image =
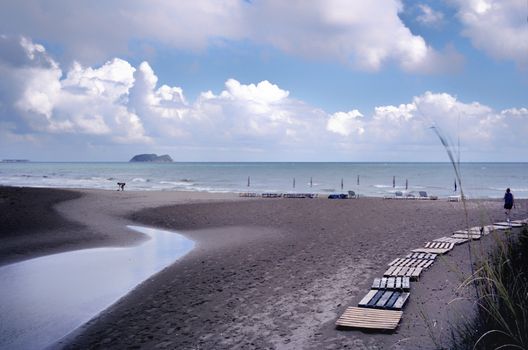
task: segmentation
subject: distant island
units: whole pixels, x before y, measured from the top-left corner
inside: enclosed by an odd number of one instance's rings
[[[26,159],[25,159],[4,159],[0,162],[7,163],[25,163],[30,161]]]
[[[168,155],[161,155],[159,156],[155,154],[138,154],[140,155],[136,155],[128,162],[173,162],[172,158]]]

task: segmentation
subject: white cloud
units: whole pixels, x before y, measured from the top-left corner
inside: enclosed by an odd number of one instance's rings
[[[265,80],[255,84],[245,84],[229,78],[221,92],[205,91],[193,103],[186,100],[183,88],[158,84],[158,77],[146,61],[135,68],[124,60],[114,59],[98,67],[86,67],[76,63],[65,72],[48,55],[44,49],[27,50],[28,47],[39,47],[27,39],[17,39],[18,51],[12,39],[3,38],[0,43],[0,59],[0,124],[1,144],[19,145],[27,141],[34,143],[52,136],[56,143],[69,142],[74,134],[77,145],[106,145],[111,148],[118,144],[139,145],[149,143],[152,147],[199,150],[206,156],[224,152],[217,160],[239,160],[241,154],[260,154],[267,160],[272,160],[302,157],[306,160],[339,154],[343,157],[364,157],[377,152],[384,155],[407,153],[410,161],[420,153],[421,147],[438,148],[439,144],[430,127],[434,125],[453,135],[460,134],[463,144],[475,152],[496,152],[509,147],[525,147],[528,142],[525,136],[528,131],[528,108],[520,107],[498,111],[479,102],[462,102],[451,94],[426,92],[406,103],[376,107],[370,115],[356,109],[330,114],[293,97],[290,92],[271,82]],[[21,64],[15,65],[9,57],[24,56]]]
[[[327,130],[344,136],[349,136],[353,134],[362,135],[365,131],[363,127],[363,120],[362,122],[363,115],[357,110],[353,110],[348,112],[337,112],[331,115],[327,123]]]
[[[421,36],[413,34],[398,16],[403,7],[400,0],[361,1],[321,0],[307,2],[274,0],[248,2],[237,0],[210,0],[174,2],[159,0],[145,2],[137,0],[123,0],[101,3],[96,3],[77,0],[61,1],[28,0],[21,2],[3,2],[0,6],[0,32],[17,33],[40,38],[63,45],[69,56],[90,63],[128,52],[130,43],[159,43],[186,50],[203,50],[212,45],[221,45],[228,41],[239,41],[246,40],[275,47],[287,53],[313,58],[337,60],[354,67],[367,70],[378,70],[390,63],[395,63],[407,71],[430,72],[460,65],[460,56],[435,50]],[[438,65],[430,63],[432,57],[444,64]]]
[[[431,7],[425,4],[419,4],[418,7],[421,12],[422,13],[416,17],[417,21],[425,25],[432,26],[436,26],[440,24],[443,20],[444,17],[442,12],[433,10]]]
[[[494,58],[501,59],[511,60],[517,63],[521,67],[528,68],[528,29],[526,13],[527,9],[527,3],[523,0],[451,0],[457,6],[458,12],[458,17],[464,27],[462,34],[470,39],[472,43],[475,47],[484,51]]]

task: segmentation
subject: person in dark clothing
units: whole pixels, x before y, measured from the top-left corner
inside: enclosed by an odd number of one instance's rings
[[[510,219],[510,214],[511,210],[514,205],[514,199],[513,195],[510,190],[510,188],[507,188],[504,197],[504,207],[508,222]]]

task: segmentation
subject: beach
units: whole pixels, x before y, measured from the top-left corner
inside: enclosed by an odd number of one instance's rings
[[[86,248],[140,244],[146,237],[128,230],[125,225],[136,224],[167,229],[177,232],[196,242],[196,247],[181,259],[144,282],[100,315],[56,345],[59,349],[94,348],[241,349],[383,349],[436,348],[436,343],[449,344],[451,327],[472,313],[472,301],[452,301],[457,298],[470,296],[469,291],[457,288],[470,271],[467,245],[459,246],[433,264],[411,288],[411,296],[398,329],[393,333],[379,333],[336,329],[334,323],[348,306],[355,306],[366,293],[375,277],[381,277],[391,260],[405,255],[425,242],[467,227],[504,219],[501,200],[467,201],[468,217],[464,215],[463,202],[416,200],[386,200],[379,198],[364,198],[347,200],[240,198],[233,193],[157,191],[58,190],[54,189],[1,188],[0,265],[59,252]],[[489,236],[471,245],[475,251],[485,254],[494,244],[493,237]],[[516,215],[526,217],[527,200],[519,200]]]

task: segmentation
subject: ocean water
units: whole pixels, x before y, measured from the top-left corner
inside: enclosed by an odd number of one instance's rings
[[[365,196],[381,197],[396,191],[404,191],[408,182],[408,192],[426,191],[430,195],[445,197],[455,194],[454,189],[454,171],[451,163],[234,163],[125,163],[46,163],[30,162],[28,163],[0,163],[0,185],[67,188],[91,188],[111,190],[117,190],[117,182],[126,182],[125,190],[163,190],[225,192],[308,192],[324,194],[353,190]],[[502,198],[506,188],[510,187],[516,198],[528,198],[528,163],[461,163],[462,183],[464,193],[471,198]],[[393,188],[393,175],[396,179]]]

